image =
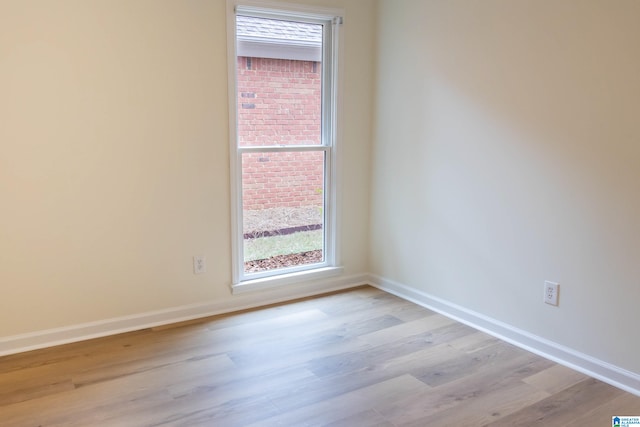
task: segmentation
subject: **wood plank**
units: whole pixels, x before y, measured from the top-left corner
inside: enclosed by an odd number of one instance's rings
[[[392,335],[396,338],[385,344],[377,345],[373,347],[338,355],[317,358],[310,362],[309,369],[319,376],[335,375],[382,363],[387,360],[434,346],[452,339],[471,333],[471,329],[463,325],[454,323],[431,330],[423,329],[419,334],[417,329],[412,329],[412,335],[404,336]]]
[[[514,351],[499,364],[493,365],[493,368],[481,369],[460,378],[418,392],[404,399],[393,402],[379,401],[375,409],[397,425],[411,424],[420,420],[431,420],[434,415],[443,411],[451,417],[455,417],[457,409],[466,407],[475,401],[483,399],[487,396],[494,396],[504,390],[519,386],[523,377],[529,376],[534,371],[539,371],[548,367],[548,361],[522,351]],[[546,393],[533,393],[533,387],[528,386],[534,400],[549,395]]]
[[[483,426],[495,419],[517,411],[524,406],[528,406],[536,403],[548,396],[547,393],[537,390],[528,384],[517,381],[491,392],[467,400],[464,405],[460,404],[445,410],[438,411],[428,416],[416,419],[411,422],[403,424],[409,427],[419,427],[433,425],[444,425]]]
[[[563,426],[575,419],[576,415],[584,413],[595,406],[611,400],[623,394],[623,392],[597,380],[589,378],[534,404],[526,406],[518,411],[491,424],[492,427],[507,426]]]
[[[554,394],[574,385],[588,378],[587,376],[564,366],[555,364],[549,368],[524,379],[523,381],[541,390]]]
[[[365,411],[325,424],[326,427],[355,427],[353,426],[362,427],[395,427],[394,424],[389,421],[385,420],[383,416],[373,409],[370,409]]]
[[[635,396],[628,393],[624,393],[611,400],[603,402],[595,405],[590,409],[581,414],[574,412],[574,418],[566,423],[565,426],[570,427],[595,427],[612,425],[611,423],[614,416],[640,416],[640,397]]]

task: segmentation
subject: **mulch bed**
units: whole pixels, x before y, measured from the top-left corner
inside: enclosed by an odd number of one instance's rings
[[[323,250],[314,250],[295,254],[275,256],[265,259],[249,261],[245,262],[245,273],[253,273],[268,270],[290,267],[314,263],[318,263],[323,261]]]
[[[245,233],[243,236],[244,239],[249,239],[265,237],[279,236],[283,235],[287,235],[299,232],[307,231],[322,230],[322,224],[310,224],[301,226],[289,227],[283,228],[270,231],[255,231],[251,233]]]

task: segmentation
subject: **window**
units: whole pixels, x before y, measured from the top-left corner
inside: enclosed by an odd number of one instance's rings
[[[231,2],[230,27],[230,92],[232,212],[234,291],[285,283],[292,278],[312,277],[338,273],[336,262],[336,133],[336,104],[337,36],[341,18],[325,11],[294,11],[275,8],[262,8],[258,2]]]

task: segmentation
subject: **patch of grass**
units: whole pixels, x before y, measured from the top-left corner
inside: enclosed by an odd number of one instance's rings
[[[286,235],[256,238],[244,240],[244,262],[268,258],[279,255],[285,255],[323,249],[323,230],[314,230],[294,233]]]

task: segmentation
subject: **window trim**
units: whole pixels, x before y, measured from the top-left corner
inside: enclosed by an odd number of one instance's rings
[[[338,206],[339,195],[338,176],[340,126],[338,121],[340,104],[339,71],[341,55],[341,39],[339,35],[343,14],[342,10],[254,0],[227,0],[227,39],[230,160],[232,279],[232,289],[233,293],[284,285],[305,280],[324,278],[342,273],[342,267],[338,267],[340,260],[338,239],[339,235]],[[327,35],[323,35],[322,63],[323,71],[322,116],[321,145],[299,146],[283,146],[239,147],[237,136],[237,74],[236,11],[254,16],[286,18],[303,22],[320,23],[331,22]],[[325,151],[324,242],[324,262],[249,274],[244,273],[242,226],[242,153],[267,151],[279,152],[284,151]]]

